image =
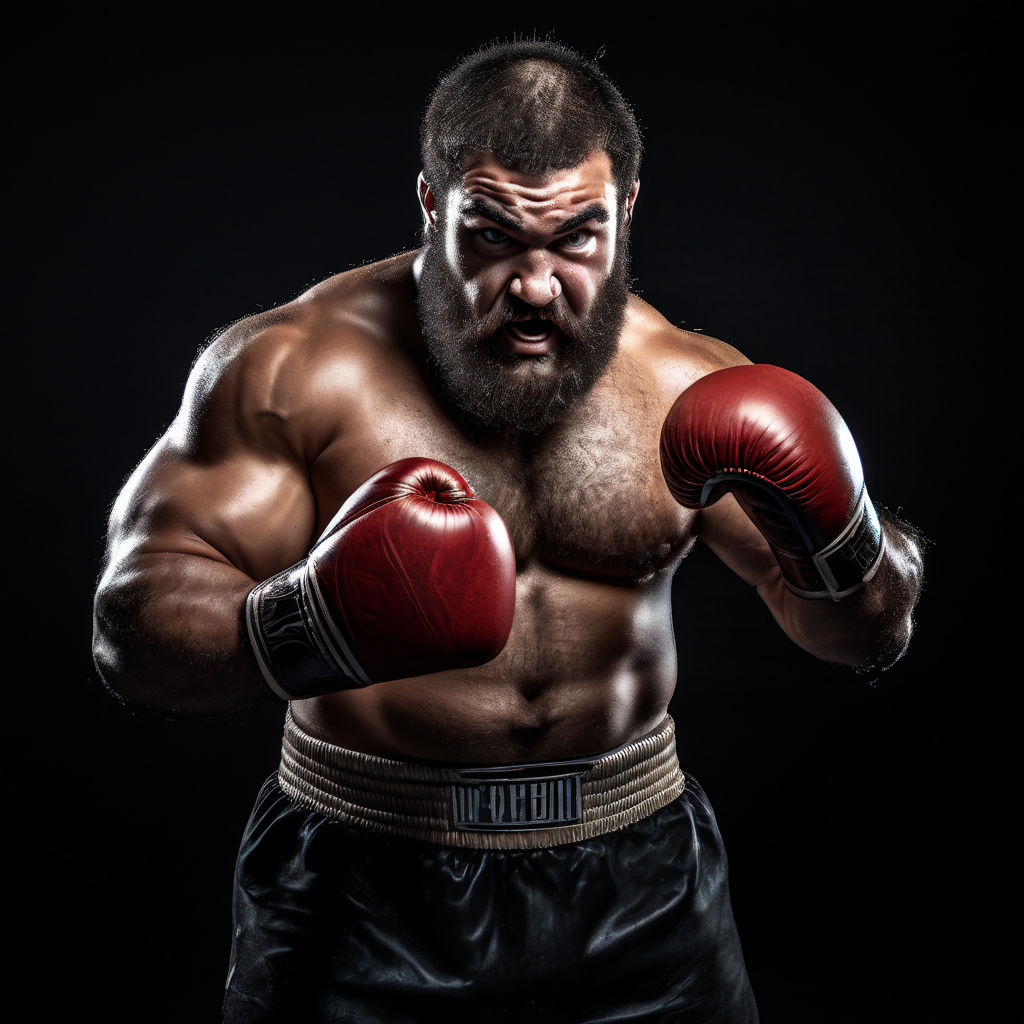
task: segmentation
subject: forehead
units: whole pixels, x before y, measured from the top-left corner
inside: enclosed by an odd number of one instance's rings
[[[475,196],[480,196],[499,204],[523,219],[535,222],[540,226],[547,222],[558,223],[587,206],[597,202],[603,203],[611,213],[615,207],[616,191],[610,157],[603,150],[592,153],[579,166],[569,169],[552,171],[539,175],[526,174],[504,167],[490,151],[473,153],[464,160],[465,169],[456,196],[458,208]]]

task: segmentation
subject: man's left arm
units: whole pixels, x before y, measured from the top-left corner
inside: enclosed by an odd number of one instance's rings
[[[865,670],[881,671],[895,663],[906,650],[914,627],[913,612],[921,589],[923,574],[922,544],[918,530],[879,508],[878,517],[887,543],[874,577],[855,592],[837,600],[800,598],[789,589],[772,549],[731,494],[699,513],[695,533],[725,564],[755,588],[782,629],[797,645],[820,659]]]
[[[693,531],[739,576],[754,586],[783,630],[798,645],[819,658],[868,670],[887,669],[905,652],[913,627],[913,612],[922,586],[922,546],[917,530],[883,510],[876,511],[867,490],[856,446],[844,421],[825,396],[805,380],[778,367],[746,364],[708,373],[680,395],[665,421],[660,457],[666,481],[677,502],[700,511]]]

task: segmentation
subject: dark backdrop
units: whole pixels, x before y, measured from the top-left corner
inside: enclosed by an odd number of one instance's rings
[[[499,34],[549,32],[601,60],[639,113],[648,145],[632,241],[638,292],[673,321],[729,340],[756,361],[780,363],[815,381],[845,415],[858,441],[873,496],[920,526],[933,540],[917,636],[905,659],[875,680],[818,662],[789,644],[750,591],[705,553],[695,553],[676,576],[675,615],[682,669],[675,702],[682,763],[709,791],[730,851],[735,907],[765,1022],[940,1020],[988,956],[981,912],[990,841],[977,795],[993,782],[983,766],[997,689],[987,678],[993,644],[1009,624],[995,600],[1002,577],[998,492],[975,485],[996,467],[979,455],[981,440],[1001,434],[1010,382],[1001,354],[1003,276],[995,257],[1005,211],[1000,23],[884,4],[677,5],[670,21],[640,5],[492,15],[460,9],[334,16],[286,6],[226,29],[207,10],[157,9],[116,25],[83,8],[51,10],[13,34],[9,162],[21,173],[6,208],[16,232],[7,394],[14,421],[7,543],[33,583],[9,580],[7,624],[26,668],[9,677],[11,913],[8,918],[16,975],[48,1020],[98,1010],[107,1021],[214,1021],[229,947],[232,857],[258,786],[275,767],[283,709],[272,706],[203,718],[124,706],[105,692],[90,662],[91,602],[109,505],[127,474],[173,417],[191,360],[218,326],[289,299],[315,280],[416,244],[417,120],[437,75],[463,52]]]

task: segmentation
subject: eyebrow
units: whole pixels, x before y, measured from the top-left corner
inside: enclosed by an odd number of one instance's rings
[[[522,222],[511,216],[500,206],[480,196],[473,196],[462,209],[463,216],[480,215],[511,231],[524,231]],[[610,214],[603,204],[596,202],[560,223],[553,229],[552,234],[563,234],[574,230],[590,220],[595,220],[601,223],[608,222]]]

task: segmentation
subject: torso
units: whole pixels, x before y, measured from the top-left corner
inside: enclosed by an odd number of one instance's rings
[[[513,632],[501,656],[479,668],[399,680],[293,703],[293,715],[304,729],[335,744],[384,756],[476,763],[499,763],[574,757],[609,750],[650,730],[665,716],[677,675],[670,595],[673,572],[692,545],[693,514],[674,503],[661,476],[658,452],[661,425],[675,396],[699,375],[738,359],[733,349],[711,339],[675,329],[641,300],[631,297],[618,353],[592,391],[559,423],[536,438],[488,437],[457,425],[433,388],[421,359],[415,316],[412,253],[327,281],[299,302],[322,351],[311,390],[318,391],[327,421],[309,472],[317,503],[317,536],[350,493],[381,467],[403,457],[424,456],[452,465],[501,515],[513,540],[517,561],[517,598]],[[342,395],[331,382],[349,378]]]

